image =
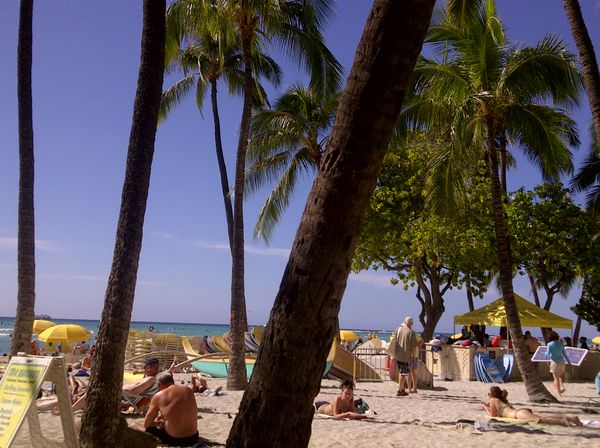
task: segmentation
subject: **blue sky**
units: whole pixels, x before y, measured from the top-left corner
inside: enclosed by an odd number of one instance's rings
[[[34,5],[33,97],[36,168],[35,188],[37,256],[36,312],[59,317],[99,319],[112,257],[139,60],[141,25],[141,1],[70,2],[63,0],[37,0]],[[201,117],[191,100],[178,108],[158,130],[133,319],[207,323],[227,323],[229,318],[230,258],[214,148],[210,109]],[[18,21],[18,1],[0,1],[0,96],[2,107],[0,114],[1,157],[0,168],[0,315],[13,317],[16,307],[16,250],[18,178],[18,134],[16,88],[16,56]],[[275,296],[310,186],[309,179],[301,185],[291,207],[276,230],[270,248],[251,237],[255,219],[266,192],[255,193],[246,203],[246,295],[250,324],[265,324]],[[389,284],[390,275],[370,271],[350,276],[340,315],[342,327],[384,329],[394,328],[406,314],[417,316],[419,311],[414,292]],[[533,44],[550,32],[572,41],[560,0],[497,0],[497,5],[512,43]],[[366,0],[338,0],[335,16],[325,31],[328,45],[348,71],[371,3]],[[242,101],[220,94],[220,110],[227,163],[232,174]],[[452,331],[452,315],[468,310],[464,291],[452,291],[447,294],[446,312],[438,326],[438,331]],[[523,186],[532,188],[541,178],[527,162],[519,160],[517,169],[508,174],[511,190]],[[600,0],[581,0],[583,12],[595,46],[600,46]],[[580,109],[572,113],[581,130],[583,144],[576,157],[580,162],[588,147],[589,107],[585,98]],[[305,77],[295,65],[275,53],[286,74],[280,90],[270,89],[272,96]],[[576,302],[580,290],[574,289],[567,300],[556,299],[552,310],[573,319],[568,307]],[[531,298],[528,284],[517,278],[514,289],[524,296]],[[480,304],[486,304],[499,296],[493,289]],[[582,334],[595,335],[597,330],[585,327]],[[177,78],[170,76],[165,79],[165,89]]]

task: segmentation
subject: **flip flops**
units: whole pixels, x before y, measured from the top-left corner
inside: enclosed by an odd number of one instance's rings
[[[404,390],[400,391],[397,391],[396,396],[406,396],[409,394]]]

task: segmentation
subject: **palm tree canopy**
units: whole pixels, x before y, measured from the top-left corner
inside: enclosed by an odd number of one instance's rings
[[[246,173],[246,186],[251,193],[267,184],[275,183],[275,186],[261,209],[254,233],[256,237],[261,237],[268,242],[281,215],[287,206],[299,178],[313,173],[318,167],[325,148],[325,140],[332,123],[339,99],[339,94],[323,96],[312,89],[296,84],[277,99],[272,109],[260,111],[254,115],[251,125],[251,137],[248,155],[249,168]]]
[[[471,166],[483,156],[485,132],[488,124],[492,124],[497,139],[503,139],[520,148],[527,158],[540,169],[546,179],[551,180],[563,173],[572,172],[571,149],[579,144],[578,132],[574,122],[563,108],[576,106],[582,83],[575,57],[557,37],[548,35],[534,47],[517,48],[508,45],[500,19],[496,15],[494,1],[487,1],[480,10],[460,20],[446,10],[437,9],[428,32],[428,42],[433,46],[435,58],[421,57],[414,72],[411,95],[404,109],[400,127],[427,128],[442,135],[446,143],[438,155],[431,160],[430,181],[428,199],[436,209],[448,211],[460,205],[464,180],[465,166]],[[460,11],[461,2],[449,2]]]
[[[175,22],[166,38],[179,39],[205,33],[223,36],[229,40],[240,39],[250,41],[261,39],[265,45],[278,45],[291,59],[299,61],[301,66],[307,69],[311,77],[311,87],[325,94],[338,91],[341,86],[342,67],[325,45],[321,30],[333,13],[333,0],[312,0],[308,1],[286,0],[177,0],[170,7],[168,25]],[[168,45],[168,49],[172,52],[172,45]]]
[[[600,214],[600,152],[597,140],[593,129],[589,129],[592,136],[592,146],[587,157],[584,161],[580,169],[574,177],[571,184],[571,188],[576,192],[586,192],[586,208],[594,215]]]

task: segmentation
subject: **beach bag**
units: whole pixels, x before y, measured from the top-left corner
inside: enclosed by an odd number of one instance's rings
[[[365,414],[369,409],[369,405],[362,399],[358,399],[354,401],[354,403],[355,407],[358,414]]]

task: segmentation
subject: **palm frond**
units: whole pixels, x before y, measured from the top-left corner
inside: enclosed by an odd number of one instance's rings
[[[282,213],[288,207],[291,195],[295,189],[296,184],[299,177],[303,172],[315,171],[315,167],[310,162],[306,155],[299,152],[290,162],[288,168],[279,179],[273,190],[265,202],[260,211],[254,231],[254,238],[261,238],[267,243],[269,242],[273,231],[276,225],[279,221]]]
[[[178,81],[171,87],[163,93],[161,100],[159,111],[159,123],[163,122],[171,112],[173,108],[180,104],[195,86],[196,82],[195,76],[188,76]]]
[[[572,161],[572,155],[569,146],[577,146],[579,142],[578,132],[574,120],[564,113],[549,106],[531,104],[527,105],[511,105],[505,108],[503,114],[505,118],[511,139],[518,143],[529,160],[540,168],[543,176],[549,180],[554,180],[562,173],[569,173],[573,170]]]
[[[505,72],[499,90],[510,92],[523,101],[540,101],[551,100],[558,105],[567,106],[577,105],[579,96],[583,85],[582,77],[578,69],[575,55],[568,51],[566,45],[556,36],[548,35],[535,47],[511,50],[507,59]]]

